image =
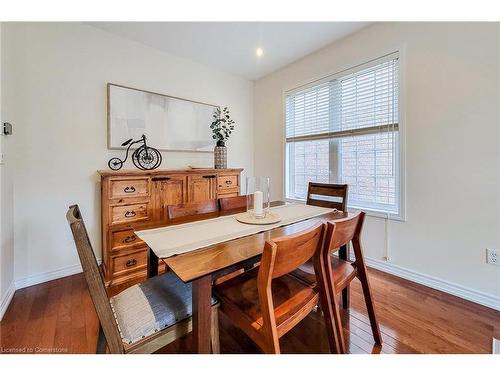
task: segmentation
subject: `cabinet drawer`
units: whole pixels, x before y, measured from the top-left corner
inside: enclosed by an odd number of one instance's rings
[[[218,193],[217,197],[220,198],[235,197],[239,196],[239,189],[231,190],[228,189],[228,190],[223,191],[222,193]]]
[[[111,248],[114,250],[119,249],[125,247],[129,247],[139,245],[144,245],[144,242],[136,235],[132,229],[127,229],[129,230],[117,231],[111,233]]]
[[[109,192],[110,199],[129,197],[149,196],[149,184],[150,186],[149,178],[138,178],[134,179],[112,180],[110,182],[110,194]]]
[[[236,175],[221,175],[223,176],[218,176],[217,181],[218,190],[219,189],[226,189],[238,187],[238,176]]]
[[[119,253],[111,258],[111,272],[112,276],[118,276],[123,274],[130,273],[143,269],[147,267],[147,249],[140,249],[142,250],[131,251]]]
[[[111,224],[115,224],[131,222],[145,220],[149,218],[148,202],[140,203],[125,205],[115,206],[111,206]]]

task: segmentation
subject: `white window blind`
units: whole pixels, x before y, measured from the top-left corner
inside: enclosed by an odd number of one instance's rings
[[[308,181],[339,183],[347,183],[349,187],[349,206],[398,214],[400,210],[399,203],[399,99],[398,71],[399,67],[397,53],[325,80],[318,84],[288,93],[285,100],[286,154],[286,197],[293,199],[306,199]]]

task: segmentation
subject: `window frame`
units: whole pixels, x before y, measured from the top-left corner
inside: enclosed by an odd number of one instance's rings
[[[346,68],[320,78],[309,81],[289,89],[282,90],[282,124],[283,186],[282,195],[287,202],[296,202],[303,203],[306,201],[301,199],[287,198],[286,194],[288,178],[287,173],[287,153],[286,130],[286,97],[295,93],[331,80],[351,74],[361,70],[366,69],[392,59],[397,55],[399,68],[398,75],[398,142],[396,162],[395,168],[398,168],[399,186],[399,213],[395,215],[384,210],[369,209],[353,205],[348,202],[348,207],[352,212],[363,211],[370,216],[392,220],[401,221],[406,221],[406,110],[406,49],[404,45],[396,49],[374,56],[360,60]]]

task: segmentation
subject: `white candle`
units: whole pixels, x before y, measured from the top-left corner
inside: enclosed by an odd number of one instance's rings
[[[263,195],[262,191],[255,191],[254,194],[254,214],[258,216],[264,215],[263,214]]]

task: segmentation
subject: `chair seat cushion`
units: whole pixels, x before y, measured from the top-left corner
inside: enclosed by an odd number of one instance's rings
[[[215,293],[221,304],[221,310],[231,315],[231,311],[239,311],[238,315],[242,314],[249,325],[258,330],[262,328],[263,320],[259,300],[257,285],[257,276],[259,268],[255,268],[231,279],[215,287]],[[318,298],[317,292],[314,289],[295,278],[286,275],[275,279],[271,283],[276,324],[279,332],[281,327],[291,317],[307,305],[311,304],[316,305]]]
[[[333,275],[336,291],[342,290],[356,275],[356,270],[355,265],[350,262],[342,260],[337,256],[332,256],[332,267]],[[312,286],[316,285],[316,279],[313,262],[310,260],[291,273],[294,276]]]
[[[110,299],[111,305],[114,311],[123,342],[132,344],[154,333],[170,327],[183,320],[192,317],[192,283],[185,283],[172,272],[167,272],[166,274],[148,279],[125,290]],[[217,303],[213,298],[212,303]]]

